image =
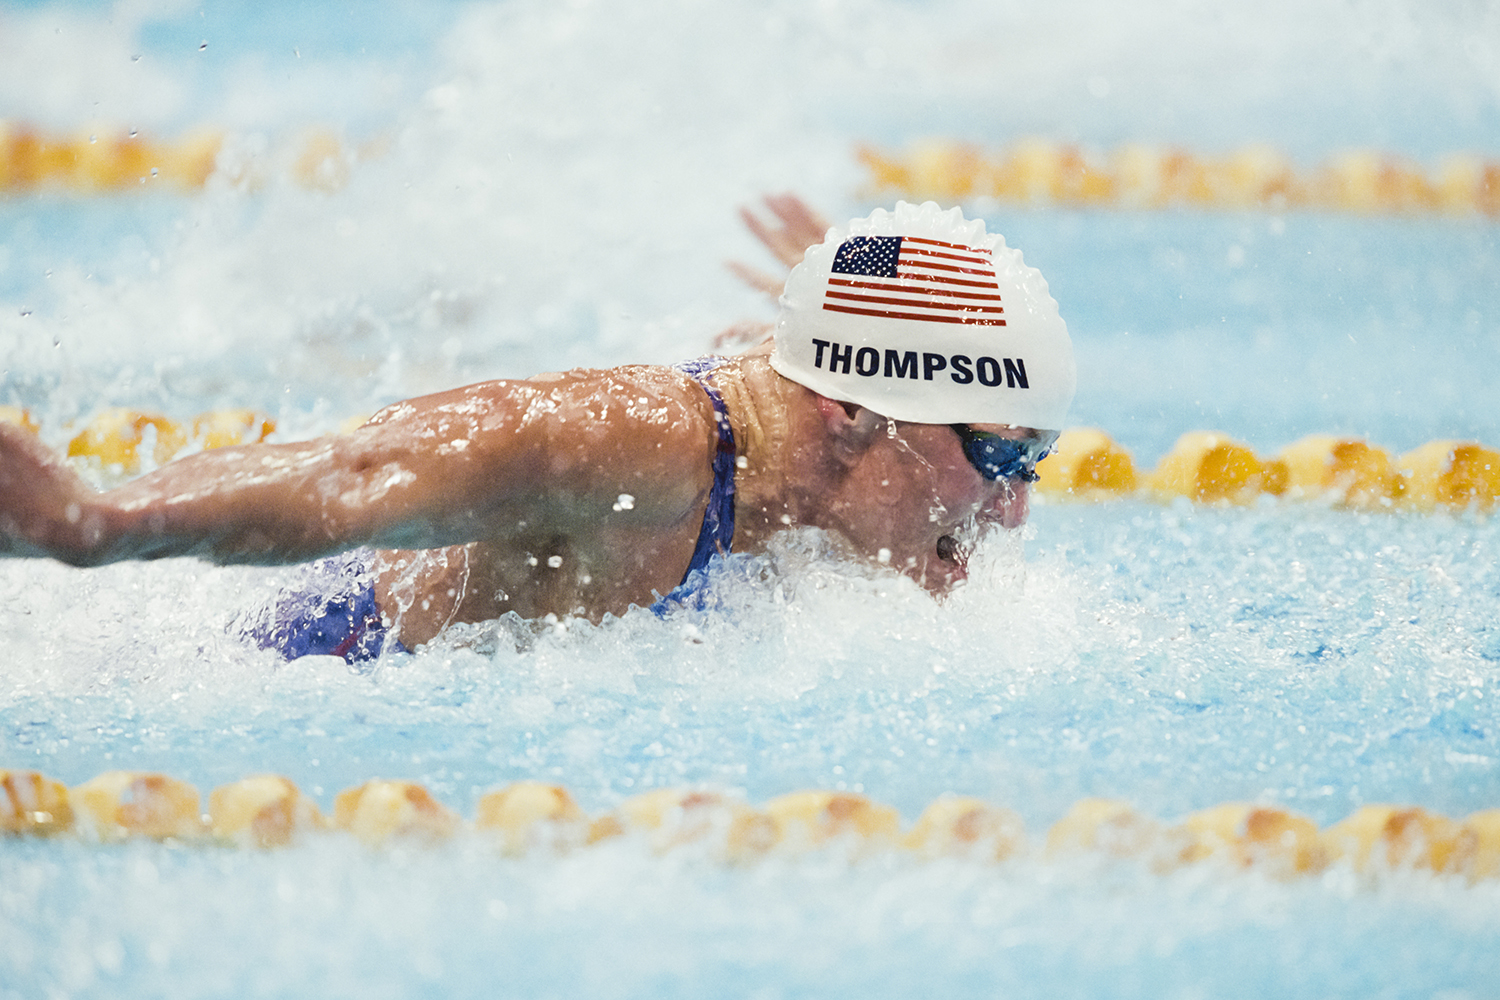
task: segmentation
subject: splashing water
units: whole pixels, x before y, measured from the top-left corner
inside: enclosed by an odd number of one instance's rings
[[[358,24],[234,5],[146,16],[131,5],[0,10],[0,117],[72,128],[226,129],[223,171],[200,195],[0,200],[0,342],[6,401],[29,408],[54,446],[102,406],[138,406],[184,420],[205,409],[254,405],[276,416],[283,440],[314,436],[402,397],[482,378],[700,354],[731,321],[770,316],[720,265],[757,253],[731,213],[764,191],[794,188],[833,215],[864,214],[852,145],[944,134],[996,145],[1029,133],[1109,147],[1129,140],[1220,149],[1264,141],[1311,160],[1342,146],[1388,147],[1417,157],[1488,148],[1500,122],[1500,30],[1484,5],[1441,13],[1402,3],[1181,5],[931,3],[537,3],[425,8],[380,2]],[[1225,509],[1131,503],[1037,506],[1025,531],[974,536],[967,583],[943,603],[815,532],[787,533],[767,554],[728,559],[697,609],[587,621],[507,619],[453,629],[428,647],[357,674],[329,657],[283,663],[237,633],[298,571],[209,567],[184,559],[80,571],[45,562],[0,561],[0,766],[35,767],[73,785],[112,767],[164,771],[207,788],[257,772],[284,772],[322,803],[371,777],[412,778],[467,816],[483,792],[521,777],[562,782],[595,813],[645,789],[706,782],[758,801],[805,786],[859,790],[913,818],[942,791],[977,795],[1018,810],[1036,847],[1050,824],[1082,796],[1118,796],[1165,820],[1230,799],[1278,803],[1328,825],[1365,802],[1410,802],[1454,816],[1500,804],[1497,527],[1475,514],[1370,515],[1284,502]],[[28,841],[0,842],[0,996],[704,995],[1487,996],[1500,970],[1500,887],[1408,873],[1370,888],[1343,869],[1289,884],[1203,866],[1168,874],[1025,855],[999,865],[817,855],[734,869],[622,840],[562,857],[503,858],[472,838],[439,849],[375,851],[335,837],[274,854]],[[1081,359],[1075,422],[1105,427],[1148,465],[1184,430],[1213,427],[1269,452],[1310,431],[1349,433],[1399,451],[1440,436],[1500,443],[1496,229],[1482,220],[1031,210],[970,205],[1049,277]],[[291,182],[293,151],[312,125],[341,135],[348,181],[331,190]]]

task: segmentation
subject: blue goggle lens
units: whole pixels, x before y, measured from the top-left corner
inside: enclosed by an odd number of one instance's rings
[[[1035,465],[1049,453],[1058,436],[1057,431],[1038,431],[1024,439],[1012,439],[988,432],[977,430],[965,424],[953,424],[953,428],[961,439],[965,455],[981,476],[994,482],[1005,478],[1018,478],[1029,483],[1038,481]]]

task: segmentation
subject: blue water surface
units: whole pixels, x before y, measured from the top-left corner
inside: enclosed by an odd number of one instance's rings
[[[714,575],[705,608],[588,622],[505,620],[467,628],[358,672],[329,657],[285,663],[242,639],[243,626],[295,573],[172,560],[77,570],[44,561],[0,561],[0,767],[34,768],[73,785],[109,769],[161,770],[208,790],[252,773],[284,773],[321,804],[373,777],[415,780],[467,817],[485,792],[522,778],[562,783],[595,816],[650,788],[707,784],[760,802],[804,787],[854,790],[896,807],[908,825],[941,793],[974,794],[1019,812],[1030,846],[1003,864],[829,851],[735,866],[625,838],[562,856],[505,857],[473,833],[441,846],[369,848],[337,833],[273,853],[170,844],[0,840],[0,997],[437,996],[1488,997],[1500,980],[1500,884],[1408,871],[1372,879],[1342,867],[1287,883],[1207,864],[1169,872],[1043,852],[1047,828],[1083,797],[1117,797],[1168,823],[1224,801],[1272,803],[1328,826],[1366,803],[1408,803],[1456,818],[1500,805],[1500,552],[1494,519],[1479,512],[1367,514],[1270,498],[1249,507],[1037,503],[1027,532],[981,544],[968,585],[943,603],[812,535],[785,535],[768,554],[735,556]],[[95,120],[95,89],[145,54],[109,108],[161,129],[222,128],[235,175],[192,195],[80,198],[61,191],[0,198],[0,403],[27,407],[56,446],[103,406],[139,406],[186,421],[203,410],[254,405],[277,419],[279,441],[328,433],[390,401],[468,381],[583,365],[695,357],[732,321],[772,319],[773,305],[734,283],[724,259],[769,263],[733,215],[763,192],[794,188],[835,218],[870,210],[853,147],[939,134],[992,146],[1032,133],[1100,148],[1140,140],[1211,152],[1267,142],[1308,164],[1342,147],[1383,148],[1430,163],[1452,151],[1494,157],[1497,14],[1487,6],[1157,3],[1033,5],[983,2],[505,3],[456,5],[4,4],[0,26],[32,41],[63,31],[46,73],[0,76],[0,117],[64,128]],[[1071,422],[1105,428],[1147,469],[1187,430],[1222,430],[1268,455],[1309,432],[1343,433],[1398,452],[1441,437],[1500,444],[1500,257],[1492,218],[1294,212],[1078,211],[969,203],[1045,274],[1073,336],[1081,374]],[[349,173],[342,187],[308,188],[292,168],[311,126],[339,139]]]

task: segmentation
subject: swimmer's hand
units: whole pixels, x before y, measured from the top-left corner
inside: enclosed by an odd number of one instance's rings
[[[45,555],[76,564],[86,563],[91,534],[98,534],[100,527],[92,503],[98,496],[67,463],[43,444],[33,433],[16,425],[0,422],[0,555]]]
[[[807,248],[822,241],[829,227],[829,223],[795,194],[767,195],[763,200],[773,219],[765,220],[746,208],[741,208],[740,215],[746,226],[783,266],[787,272],[802,260]],[[765,293],[774,300],[779,298],[787,275],[773,276],[736,260],[727,263],[731,271],[749,286]]]

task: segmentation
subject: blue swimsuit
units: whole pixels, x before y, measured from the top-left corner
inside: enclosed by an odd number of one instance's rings
[[[310,655],[338,655],[350,664],[377,659],[387,646],[388,630],[376,601],[372,571],[373,549],[359,549],[315,561],[302,568],[305,578],[297,587],[281,594],[267,616],[247,633],[262,649],[277,649],[288,661]],[[406,652],[399,642],[391,641],[391,651]]]
[[[262,649],[275,649],[289,660],[310,655],[338,655],[350,664],[377,659],[388,646],[388,630],[375,599],[371,549],[361,549],[313,562],[304,569],[310,579],[280,596],[266,618],[247,633]],[[731,550],[734,527],[736,446],[726,407],[719,391],[707,379],[726,359],[707,357],[676,364],[676,369],[694,379],[709,396],[717,421],[717,445],[712,462],[713,479],[700,532],[689,564],[680,584],[668,595],[658,598],[650,609],[659,616],[699,594],[707,567],[715,554],[727,555]],[[407,652],[399,641],[389,640],[390,651]]]
[[[717,445],[712,462],[713,480],[701,528],[691,560],[679,585],[665,597],[660,597],[650,608],[659,616],[663,615],[671,604],[681,604],[700,591],[703,576],[714,554],[727,555],[731,550],[735,524],[734,506],[736,458],[736,443],[722,396],[707,377],[726,360],[712,356],[679,363],[675,368],[697,381],[709,397],[716,415]]]

